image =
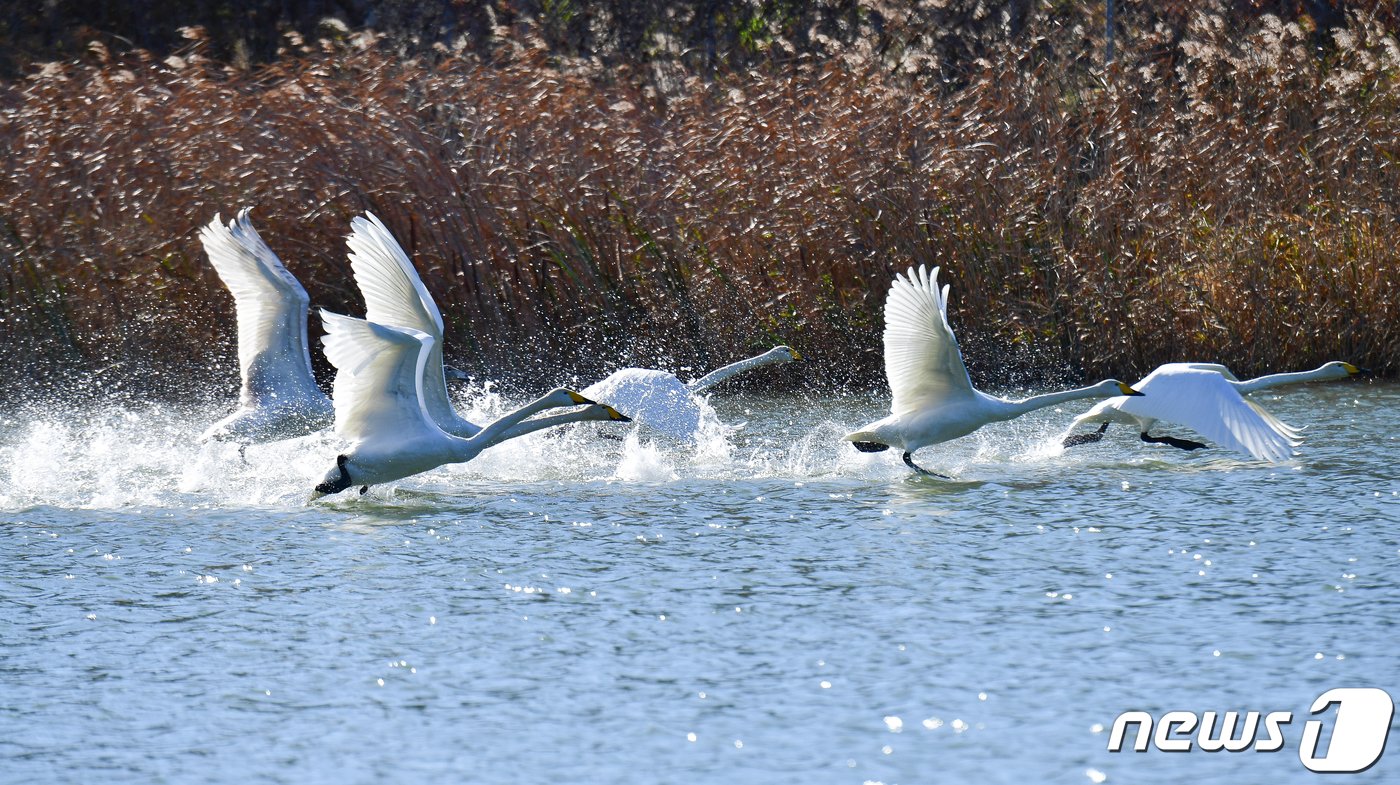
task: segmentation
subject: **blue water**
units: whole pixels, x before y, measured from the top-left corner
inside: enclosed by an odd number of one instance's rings
[[[688,450],[642,438],[598,439],[592,431],[528,438],[366,496],[305,503],[337,449],[328,435],[237,452],[193,445],[190,438],[221,412],[118,408],[11,416],[0,428],[0,782],[209,783],[481,782],[640,783],[1316,783],[1297,756],[1311,700],[1331,687],[1381,687],[1400,697],[1400,385],[1340,382],[1255,397],[1307,435],[1295,461],[1273,466],[1213,449],[1187,454],[1112,428],[1104,442],[1063,451],[1053,445],[1078,407],[1041,412],[920,453],[920,462],[955,479],[916,478],[890,454],[860,455],[837,440],[844,430],[878,416],[887,402],[862,396],[823,400],[714,396],[720,417],[743,428]],[[1293,711],[1281,753],[1108,753],[1108,732],[1120,711]],[[1323,778],[1330,782],[1400,782],[1400,741],[1366,773]]]

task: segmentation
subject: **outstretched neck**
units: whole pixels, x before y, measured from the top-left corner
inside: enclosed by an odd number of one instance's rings
[[[1278,386],[1316,381],[1341,377],[1332,372],[1329,367],[1325,366],[1309,371],[1272,374],[1241,382],[1235,382],[1234,385],[1241,394],[1245,394],[1264,389]]]
[[[693,393],[699,393],[733,376],[755,368],[781,361],[781,355],[775,351],[770,351],[763,354],[733,363],[722,367],[697,380],[690,382],[686,387]]]
[[[1119,394],[1115,391],[1105,391],[1102,386],[1096,385],[1033,396],[1022,399],[1008,399],[992,398],[998,403],[1004,419],[1010,419],[1043,408],[1070,401],[1092,398],[1107,398]]]

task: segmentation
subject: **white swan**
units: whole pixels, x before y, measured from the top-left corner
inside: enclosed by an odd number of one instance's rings
[[[487,425],[468,439],[447,434],[431,418],[425,407],[423,372],[436,340],[422,331],[382,325],[321,310],[321,316],[327,332],[323,340],[326,356],[337,369],[333,392],[336,434],[352,442],[347,451],[337,456],[335,465],[315,488],[312,499],[360,485],[362,494],[371,485],[401,479],[448,463],[469,461],[489,446],[539,428],[587,419],[626,421],[626,417],[610,407],[596,404],[575,391],[559,388]],[[541,410],[587,404],[584,410],[532,420],[525,419]]]
[[[892,394],[891,415],[844,436],[863,452],[877,452],[893,447],[903,450],[903,462],[920,473],[938,476],[914,464],[912,454],[922,447],[964,436],[991,422],[1009,420],[1033,410],[1076,399],[1125,395],[1136,396],[1142,394],[1113,378],[1088,387],[1013,400],[992,397],[973,388],[946,314],[948,287],[938,288],[938,268],[918,267],[896,276],[886,301],[884,343],[886,372]]]
[[[352,233],[347,240],[352,271],[366,304],[366,320],[377,324],[423,332],[434,340],[425,357],[422,379],[424,405],[429,416],[443,431],[455,436],[468,438],[476,435],[483,429],[459,415],[449,398],[446,386],[446,377],[449,370],[455,380],[465,376],[462,372],[444,365],[442,344],[444,328],[442,316],[408,256],[384,224],[371,212],[352,220]],[[507,431],[505,438],[513,438],[548,426],[529,421]],[[559,420],[547,424],[561,424],[574,420]],[[604,417],[583,417],[577,419],[611,419]]]
[[[624,368],[585,388],[583,394],[592,398],[606,401],[625,412],[638,423],[681,441],[692,440],[700,425],[701,407],[694,396],[737,374],[763,366],[801,359],[801,355],[790,347],[779,345],[762,354],[724,366],[687,384],[670,372],[639,368]]]
[[[234,297],[237,317],[239,359],[242,383],[238,410],[207,429],[200,438],[235,441],[245,445],[301,436],[329,426],[334,418],[332,403],[316,384],[311,371],[307,334],[308,295],[250,224],[248,208],[241,209],[236,219],[225,226],[217,215],[198,235],[217,274]]]
[[[1062,441],[1066,447],[1100,440],[1111,422],[1136,426],[1143,442],[1164,444],[1192,451],[1207,446],[1201,442],[1165,436],[1152,436],[1149,432],[1158,421],[1175,423],[1191,428],[1222,447],[1249,454],[1258,460],[1284,461],[1301,442],[1299,431],[1280,421],[1256,403],[1242,397],[1246,393],[1282,385],[1344,378],[1366,372],[1350,363],[1333,361],[1311,371],[1269,375],[1242,382],[1225,366],[1213,363],[1173,363],[1161,365],[1134,386],[1147,395],[1139,400],[1117,397],[1103,401],[1075,419],[1068,431],[1086,423],[1102,423],[1097,432],[1065,436]]]

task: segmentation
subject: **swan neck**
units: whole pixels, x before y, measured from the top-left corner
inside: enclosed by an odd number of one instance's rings
[[[737,374],[779,361],[779,355],[773,352],[768,352],[763,354],[743,360],[724,366],[689,384],[690,392],[699,393]]]
[[[1267,375],[1235,384],[1237,390],[1243,394],[1273,387],[1307,382],[1330,378],[1326,366],[1309,371],[1293,372]]]
[[[564,425],[587,420],[609,419],[606,414],[600,415],[593,411],[589,411],[594,407],[589,408],[579,411],[547,416],[520,422],[504,431],[501,435],[491,442],[492,445],[551,427]]]
[[[486,447],[528,432],[535,429],[524,430],[519,433],[508,435],[510,430],[534,414],[545,409],[556,406],[549,401],[549,396],[544,396],[504,415],[482,428],[476,435],[464,441],[475,446],[477,451]]]
[[[1105,398],[1113,396],[1096,387],[1092,386],[1036,395],[1024,399],[1010,400],[1001,400],[1008,418],[1016,417],[1043,408],[1070,401],[1088,398]]]

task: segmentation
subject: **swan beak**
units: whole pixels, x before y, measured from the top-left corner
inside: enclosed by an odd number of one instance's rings
[[[611,421],[622,422],[631,422],[633,419],[610,406],[604,405]]]
[[[792,360],[797,361],[801,361],[803,358],[801,354],[795,349],[790,349]]]
[[[452,366],[444,365],[443,368],[445,379],[451,382],[468,382],[472,379],[468,374]]]
[[[572,390],[565,390],[566,393],[575,404],[594,404],[595,402]]]
[[[1138,391],[1126,384],[1120,382],[1118,386],[1122,395],[1127,396],[1144,396],[1145,394]]]
[[[1358,367],[1349,363],[1343,362],[1342,365],[1349,375],[1363,375],[1368,376],[1372,375],[1372,371],[1368,369]]]

